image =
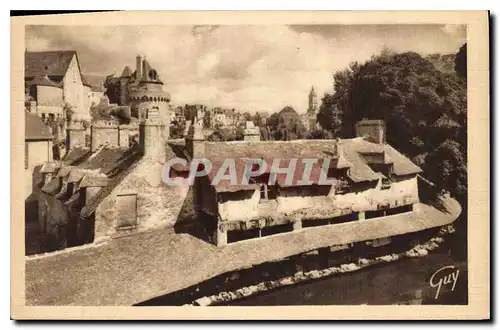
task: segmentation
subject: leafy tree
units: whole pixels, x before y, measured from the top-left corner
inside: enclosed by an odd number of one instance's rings
[[[330,131],[326,130],[314,130],[307,135],[307,139],[332,139],[335,137]]]
[[[436,184],[437,188],[444,191],[449,191],[458,196],[464,196],[467,192],[467,172],[465,155],[462,151],[459,143],[455,141],[447,139],[442,143],[426,157],[426,161],[424,166],[424,170],[427,177]]]
[[[238,128],[234,129],[230,128],[219,128],[214,131],[207,139],[209,141],[217,142],[224,141],[228,141],[243,140],[244,138],[244,129],[242,128]]]
[[[261,115],[260,116],[259,112],[255,112],[257,113],[254,115],[252,120],[254,124],[256,127],[260,127],[263,123]]]
[[[252,119],[252,115],[250,113],[246,112],[243,114],[243,116],[246,122],[247,121],[251,121]]]
[[[465,42],[465,44],[461,46],[455,58],[455,71],[457,72],[458,76],[462,78],[466,81],[467,81],[467,45]]]
[[[408,156],[416,163],[424,168],[437,186],[454,194],[462,196],[466,193],[467,125],[466,120],[467,114],[466,89],[462,79],[457,74],[441,72],[430,62],[415,52],[397,54],[385,52],[361,64],[354,63],[347,69],[334,73],[335,82],[333,95],[325,95],[322,106],[323,110],[318,118],[324,127],[331,131],[334,125],[328,126],[333,120],[334,109],[338,110],[334,118],[341,118],[344,128],[340,135],[344,137],[354,137],[354,124],[363,118],[384,120],[387,125],[387,142]]]
[[[276,113],[270,116],[268,123],[270,130],[271,135],[274,140],[285,140],[285,141],[304,138],[306,135],[307,131],[305,127],[302,123],[299,116],[293,108],[289,106],[287,106],[278,113]]]
[[[335,100],[334,96],[330,94],[325,94],[322,101],[317,117],[318,122],[322,128],[330,132],[332,136],[339,136],[341,132],[342,126],[342,113],[339,109]]]
[[[68,123],[71,122],[74,114],[74,110],[72,105],[68,103],[65,103],[63,106],[63,116]]]
[[[182,138],[184,137],[185,125],[185,123],[183,122],[179,122],[174,120],[174,121],[171,122],[170,129],[170,134],[171,138],[175,139]]]
[[[260,138],[262,141],[266,141],[270,139],[270,137],[269,130],[267,126],[260,126],[259,128],[260,134]]]
[[[204,127],[211,127],[211,116],[209,111],[207,111],[204,113],[203,122]]]
[[[109,98],[109,102],[112,103],[118,104],[120,99],[120,83],[119,78],[115,77],[112,75],[106,77],[104,84],[104,86],[106,90],[104,94]]]

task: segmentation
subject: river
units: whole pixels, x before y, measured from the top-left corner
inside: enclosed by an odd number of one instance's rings
[[[293,286],[289,286],[265,293],[226,303],[225,305],[238,306],[265,306],[288,305],[358,305],[362,304],[377,305],[408,304],[467,304],[467,271],[466,262],[455,259],[445,251],[432,253],[425,257],[421,258],[406,259],[388,264],[382,264],[351,273],[327,278]],[[431,287],[429,282],[433,273],[445,266],[454,266],[458,271],[458,278],[454,289],[452,292],[452,283],[442,286],[436,300],[437,287]],[[448,268],[438,273],[446,276],[455,270]],[[435,275],[435,283],[439,282],[439,276]]]

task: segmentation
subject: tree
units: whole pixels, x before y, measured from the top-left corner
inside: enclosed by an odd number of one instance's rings
[[[256,127],[260,127],[262,124],[262,118],[260,114],[258,113],[260,112],[256,112],[256,113],[253,117],[253,122]]]
[[[466,192],[467,118],[466,86],[458,75],[439,71],[432,63],[416,53],[412,52],[397,54],[387,52],[381,55],[373,57],[363,64],[352,64],[349,68],[335,73],[335,86],[333,95],[326,99],[322,116],[329,118],[334,104],[339,111],[345,128],[341,135],[348,138],[354,135],[353,129],[356,122],[364,118],[385,120],[387,127],[387,142],[408,156],[416,163],[424,168],[437,186],[454,194],[463,196]],[[329,120],[322,119],[327,125]]]
[[[251,121],[252,119],[252,117],[250,113],[246,112],[243,114],[243,116],[246,122],[247,121]]]
[[[319,111],[317,116],[317,120],[321,127],[326,130],[330,132],[332,136],[339,136],[341,132],[342,126],[342,113],[339,109],[335,100],[334,96],[330,94],[325,94],[322,100]]]
[[[65,103],[63,107],[63,116],[68,123],[71,122],[74,114],[73,106],[71,104],[67,103]]]
[[[183,122],[179,122],[174,120],[174,121],[171,122],[170,128],[170,132],[171,138],[175,139],[182,138],[184,137],[185,125],[185,123]]]
[[[455,70],[458,76],[462,78],[466,81],[467,81],[467,43],[465,43],[465,44],[461,46],[455,58]]]
[[[335,137],[330,131],[326,130],[314,130],[307,135],[307,139],[332,139]]]
[[[205,111],[203,119],[203,123],[204,127],[211,127],[211,116],[209,111]]]
[[[467,191],[467,171],[465,155],[462,151],[459,143],[455,141],[447,139],[442,143],[426,157],[424,168],[427,177],[436,184],[436,186],[439,190],[453,192],[451,193],[459,197],[466,195]]]
[[[279,113],[275,113],[269,117],[268,125],[270,130],[270,136],[275,140],[285,140],[285,141],[304,138],[307,131],[305,127],[302,123],[299,116],[293,108],[289,106],[285,106]]]
[[[104,94],[109,98],[109,102],[112,103],[118,104],[120,99],[120,89],[121,87],[119,78],[115,77],[112,75],[106,77],[104,84],[103,84],[106,90]]]

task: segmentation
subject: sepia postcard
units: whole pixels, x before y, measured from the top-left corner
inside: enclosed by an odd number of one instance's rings
[[[12,130],[11,317],[15,319],[162,319],[166,320],[283,319],[451,319],[490,319],[489,14],[485,11],[369,12],[183,12],[153,11],[11,17],[11,124]]]

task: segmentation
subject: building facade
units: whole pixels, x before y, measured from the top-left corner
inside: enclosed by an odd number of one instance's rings
[[[24,158],[25,195],[25,199],[29,197],[33,192],[33,186],[37,183],[39,176],[39,171],[42,165],[53,160],[52,151],[53,153],[53,136],[49,128],[43,123],[39,117],[32,113],[25,111],[25,135]]]
[[[264,173],[246,185],[231,185],[227,180],[221,181],[212,187],[210,184],[217,169],[217,165],[207,177],[198,178],[198,182],[195,186],[195,204],[201,218],[207,219],[207,230],[212,230],[214,244],[220,245],[318,226],[343,223],[416,211],[419,204],[417,176],[422,170],[385,142],[385,124],[381,121],[367,121],[357,124],[358,137],[353,139],[335,140],[259,141],[261,135],[246,136],[244,142],[218,142],[196,141],[201,146],[192,150],[200,150],[199,154],[193,153],[194,158],[205,158],[220,166],[228,158],[235,159],[238,178],[242,177],[248,158],[264,159],[268,165]],[[312,184],[303,186],[295,175],[291,182],[286,182],[286,177],[273,171],[271,166],[273,159],[279,158],[283,167],[290,163],[290,159],[300,157],[297,167],[299,172],[305,168],[300,163],[300,159],[311,158],[322,160],[329,158],[330,162],[327,172],[333,183],[329,185],[317,184],[323,162],[319,161],[312,169]],[[274,184],[269,184],[269,177],[274,175],[278,176]]]
[[[65,105],[70,106],[73,120],[90,120],[89,110],[90,104],[90,85],[85,79],[81,71],[80,65],[76,51],[49,51],[47,52],[25,52],[25,81],[26,93],[35,101],[30,108],[30,111],[44,117],[47,116],[65,116]]]

